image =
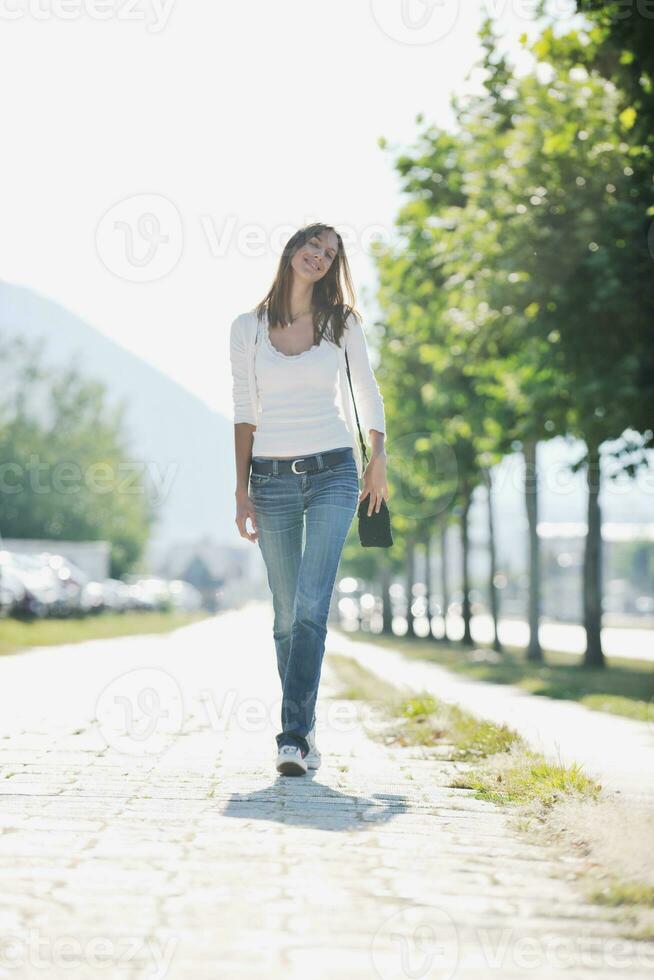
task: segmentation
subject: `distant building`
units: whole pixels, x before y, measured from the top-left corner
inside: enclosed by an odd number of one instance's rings
[[[240,599],[250,595],[251,578],[250,555],[242,548],[217,543],[209,536],[205,535],[197,541],[181,542],[170,546],[158,554],[150,554],[150,563],[153,573],[165,578],[181,579],[194,585],[202,594],[205,608],[215,610],[224,606],[232,606]]]

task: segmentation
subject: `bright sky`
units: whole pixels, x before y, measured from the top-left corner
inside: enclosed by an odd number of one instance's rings
[[[318,219],[334,224],[349,243],[348,254],[362,312],[372,315],[375,280],[365,241],[371,233],[391,234],[400,198],[389,152],[377,148],[380,135],[399,147],[414,140],[416,114],[450,125],[449,93],[463,90],[465,77],[480,53],[476,35],[484,10],[490,10],[514,51],[519,33],[532,31],[531,3],[473,0],[328,0],[245,0],[228,4],[198,0],[71,0],[0,0],[0,78],[2,85],[3,176],[1,189],[0,278],[31,287],[61,304],[198,395],[212,407],[231,417],[228,335],[231,319],[260,300],[273,280],[282,244],[299,225]]]

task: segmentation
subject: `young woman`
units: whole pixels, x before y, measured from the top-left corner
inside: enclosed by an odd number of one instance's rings
[[[384,402],[370,365],[366,340],[354,307],[343,302],[342,278],[352,302],[355,298],[342,238],[332,227],[319,223],[299,229],[287,242],[271,290],[253,311],[239,315],[230,326],[230,352],[233,386],[236,474],[236,523],[241,536],[260,546],[272,595],[274,615],[273,634],[282,689],[281,730],[277,735],[277,770],[284,775],[301,775],[320,766],[320,755],[315,743],[315,711],[332,593],[343,546],[360,500],[369,496],[368,515],[389,497],[386,476]],[[364,473],[354,426],[345,360],[346,349],[357,409],[371,446],[370,459]]]

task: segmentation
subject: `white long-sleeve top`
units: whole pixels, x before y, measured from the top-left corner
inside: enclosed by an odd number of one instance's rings
[[[230,328],[230,355],[233,384],[234,423],[247,422],[256,426],[253,444],[253,455],[280,456],[304,455],[349,445],[353,448],[359,476],[363,475],[363,464],[347,376],[345,358],[346,348],[358,414],[365,439],[370,428],[386,433],[383,398],[370,364],[366,340],[361,323],[353,313],[347,317],[345,334],[340,347],[323,337],[321,343],[297,355],[286,355],[274,348],[269,336],[267,314],[259,322],[255,311],[249,311],[236,317]]]

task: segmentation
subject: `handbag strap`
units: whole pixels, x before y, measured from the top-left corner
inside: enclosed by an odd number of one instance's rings
[[[364,463],[364,466],[368,464],[368,458],[361,430],[352,384],[347,353],[347,349],[345,344],[345,355],[347,374],[354,407],[358,431]]]

